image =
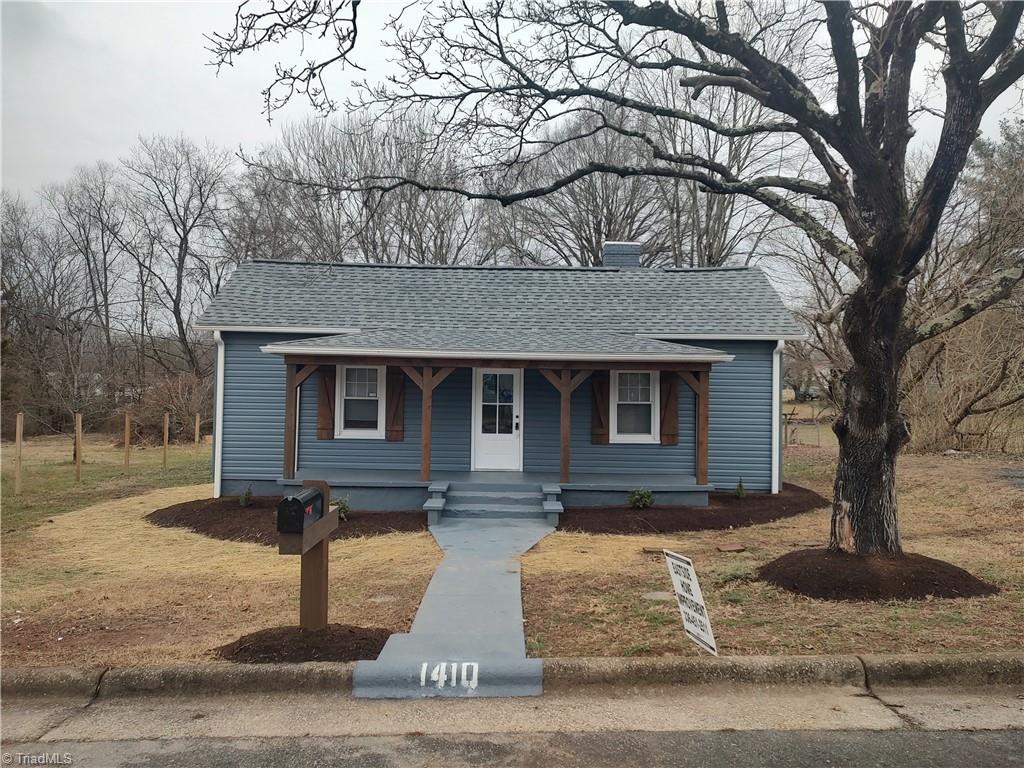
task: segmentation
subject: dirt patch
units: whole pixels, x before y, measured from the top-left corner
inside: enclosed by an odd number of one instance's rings
[[[161,527],[184,528],[217,540],[236,541],[276,546],[278,539],[276,527],[276,509],[281,497],[273,496],[253,497],[249,506],[241,507],[236,496],[191,501],[156,510],[145,517],[147,521]],[[399,532],[418,532],[427,530],[426,512],[420,511],[386,512],[355,512],[348,512],[331,539],[345,539]]]
[[[363,627],[340,624],[331,624],[320,630],[303,629],[297,626],[286,626],[263,629],[244,636],[213,651],[219,657],[235,663],[296,663],[316,661],[341,662],[376,659],[392,631],[388,629],[377,627]]]
[[[773,585],[808,597],[831,600],[921,600],[927,598],[959,598],[985,596],[998,593],[1000,588],[981,580],[964,570],[947,562],[915,554],[905,554],[898,557],[853,555],[820,548],[794,551],[783,555],[758,569],[759,578]]]
[[[654,506],[643,511],[624,506],[602,508],[588,507],[573,507],[562,514],[558,529],[577,532],[617,534],[645,534],[737,528],[770,522],[822,508],[831,504],[826,498],[813,490],[792,484],[785,484],[780,494],[751,494],[741,498],[730,492],[716,492],[709,494],[709,505],[705,507]]]

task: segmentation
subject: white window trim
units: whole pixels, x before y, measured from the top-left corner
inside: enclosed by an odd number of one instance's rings
[[[610,386],[609,409],[610,443],[626,443],[641,444],[660,443],[660,376],[658,371],[635,369],[617,369],[610,372],[611,379]],[[618,378],[620,373],[643,373],[650,374],[651,380],[651,409],[652,433],[648,435],[628,434],[620,435],[618,431],[617,418],[618,392]]]
[[[344,439],[385,439],[386,380],[386,366],[355,365],[349,366],[338,364],[336,368],[335,415],[335,438]],[[378,396],[378,429],[344,429],[344,392],[345,372],[347,368],[373,369],[377,370]]]

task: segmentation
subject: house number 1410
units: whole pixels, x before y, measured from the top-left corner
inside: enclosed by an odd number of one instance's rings
[[[454,688],[460,685],[464,688],[472,690],[477,688],[478,680],[478,663],[472,662],[465,662],[460,664],[455,662],[445,662],[437,663],[423,662],[421,666],[420,681],[421,687],[426,687],[431,684],[440,690],[446,686]]]

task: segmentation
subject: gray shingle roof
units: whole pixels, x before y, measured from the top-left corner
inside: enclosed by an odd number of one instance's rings
[[[342,334],[267,345],[263,351],[280,353],[351,354],[371,355],[382,354],[408,357],[435,356],[441,353],[463,357],[534,359],[538,358],[604,360],[726,361],[732,357],[716,350],[637,337],[626,333],[570,330],[554,333],[545,330],[523,329],[462,329],[405,328],[374,330],[351,334]]]
[[[802,331],[760,269],[739,268],[699,270],[652,269],[393,266],[256,261],[242,264],[203,314],[199,328],[268,328],[327,333],[358,329],[392,327],[421,328],[538,328],[557,334],[571,329],[672,336],[781,338],[801,335]]]

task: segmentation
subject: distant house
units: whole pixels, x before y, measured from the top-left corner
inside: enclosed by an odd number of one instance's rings
[[[213,331],[218,345],[214,494],[274,493],[305,478],[324,479],[356,509],[403,509],[423,505],[435,512],[483,514],[492,506],[515,514],[523,504],[621,505],[632,488],[652,489],[658,503],[706,504],[708,489],[733,489],[741,479],[747,490],[777,492],[781,484],[780,394],[782,346],[802,332],[764,275],[757,268],[640,269],[640,244],[607,243],[601,268],[535,268],[254,262],[242,264],[204,314],[199,327]]]

